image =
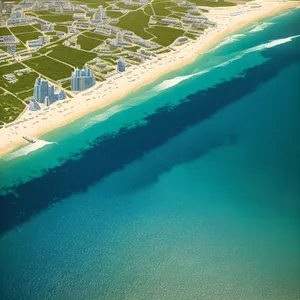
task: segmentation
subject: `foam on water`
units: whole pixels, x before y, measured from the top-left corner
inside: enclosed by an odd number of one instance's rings
[[[216,46],[210,50],[213,51],[214,51],[220,48],[221,47],[232,43],[238,41],[237,37],[236,39],[237,35],[233,36],[231,36],[225,39]]]
[[[295,35],[297,36],[286,37],[288,38],[277,39],[270,42],[259,45],[248,49],[244,51],[243,50],[243,54],[247,54],[252,52],[259,51],[270,48],[275,47],[279,45],[284,44],[290,42],[295,38],[298,38],[300,35]]]
[[[44,147],[51,144],[59,144],[55,142],[44,141],[46,140],[41,140],[37,139],[35,143],[31,143],[26,146],[21,148],[21,149],[15,151],[4,156],[3,157],[4,160],[9,161],[22,156],[28,155],[28,154]]]
[[[191,78],[195,76],[198,76],[206,73],[216,68],[223,67],[241,58],[245,55],[253,52],[260,51],[270,48],[275,47],[282,44],[290,42],[295,38],[299,37],[300,35],[295,35],[297,36],[286,37],[288,38],[279,39],[253,47],[240,52],[237,56],[222,63],[202,71],[192,74],[184,76],[179,76],[172,79],[166,80],[164,81],[160,84],[155,87],[155,91],[160,91],[165,90],[174,86],[180,83],[181,82]]]
[[[127,110],[138,104],[139,104],[145,101],[149,98],[153,96],[153,91],[149,91],[139,96],[132,99],[128,100],[125,102],[114,106],[96,115],[89,118],[88,122],[82,126],[82,130],[87,130],[85,129],[89,128],[95,124],[102,122],[119,113]]]
[[[265,22],[267,23],[260,24],[256,26],[251,30],[250,29],[250,33],[253,33],[261,31],[273,24],[274,23],[269,22]]]

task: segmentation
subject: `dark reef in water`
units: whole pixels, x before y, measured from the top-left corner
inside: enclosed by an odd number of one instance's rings
[[[220,110],[252,92],[260,85],[274,77],[283,69],[295,62],[300,60],[300,55],[297,51],[296,46],[284,45],[286,55],[282,56],[280,51],[275,48],[264,52],[270,59],[263,64],[246,70],[241,77],[232,78],[213,87],[190,95],[183,99],[179,105],[162,107],[153,114],[145,117],[142,123],[133,128],[121,128],[115,135],[104,135],[95,140],[89,149],[85,150],[79,154],[74,154],[74,159],[69,159],[53,169],[45,170],[43,176],[35,178],[28,182],[18,184],[14,189],[14,193],[8,193],[4,196],[0,196],[0,217],[1,221],[0,235],[21,224],[53,203],[58,202],[72,194],[85,191],[88,187],[114,172],[121,169],[127,164],[140,158],[148,152],[163,144],[168,140],[182,132],[187,128],[197,124],[209,118]]]

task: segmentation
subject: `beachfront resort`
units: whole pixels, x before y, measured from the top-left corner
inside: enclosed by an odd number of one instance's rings
[[[183,44],[196,39],[208,28],[215,25],[207,16],[209,10],[202,7],[219,7],[236,6],[234,2],[215,1],[209,0],[194,1],[128,0],[121,1],[87,0],[35,0],[13,1],[0,0],[0,93],[1,97],[0,110],[0,127],[15,120],[29,105],[33,99],[41,103],[40,99],[34,99],[34,85],[37,78],[41,77],[50,82],[55,89],[64,91],[67,99],[71,99],[80,91],[90,88],[93,84],[75,84],[75,80],[72,76],[74,69],[88,68],[93,74],[93,81],[102,82],[117,74],[131,68],[173,50],[173,46]],[[50,103],[56,102],[50,96]]]
[[[241,26],[273,13],[277,9],[288,8],[293,1],[274,1],[258,0],[254,1],[194,0],[187,1],[182,0],[54,0],[0,0],[0,133],[2,154],[23,143],[20,134],[37,136],[73,120],[89,112],[103,107],[123,97],[132,91],[193,60],[202,52],[204,52],[230,32]],[[40,99],[36,91],[40,81],[45,91]]]

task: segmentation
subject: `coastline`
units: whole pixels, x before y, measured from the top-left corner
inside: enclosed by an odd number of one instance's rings
[[[160,77],[195,61],[201,54],[210,49],[215,45],[223,38],[255,22],[265,18],[273,16],[288,9],[300,6],[300,2],[286,2],[259,0],[260,8],[235,16],[229,16],[229,12],[243,10],[248,4],[239,5],[234,7],[213,8],[208,16],[211,20],[216,22],[219,26],[207,30],[199,39],[179,47],[174,47],[176,51],[161,56],[138,66],[130,69],[123,75],[116,75],[110,78],[106,81],[97,83],[94,87],[80,94],[69,101],[52,104],[48,111],[43,109],[38,112],[25,111],[15,122],[8,124],[0,130],[0,157],[27,143],[21,136],[27,135],[34,138],[37,138],[50,131],[68,124],[92,112],[110,105],[145,85],[152,83]]]

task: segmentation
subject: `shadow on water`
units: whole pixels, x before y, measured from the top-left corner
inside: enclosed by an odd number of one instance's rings
[[[45,170],[43,175],[26,183],[21,183],[14,188],[14,193],[8,193],[0,198],[1,226],[0,233],[2,234],[16,226],[20,225],[31,217],[54,203],[58,202],[74,193],[84,192],[90,186],[112,173],[123,168],[128,164],[140,158],[153,149],[163,144],[169,139],[179,134],[189,127],[201,122],[210,117],[218,111],[252,92],[261,84],[276,76],[281,70],[299,60],[300,56],[295,46],[283,45],[279,52],[276,48],[263,52],[270,59],[262,65],[251,68],[244,72],[241,77],[232,78],[213,87],[190,95],[183,99],[179,105],[162,107],[153,114],[145,117],[142,123],[133,128],[121,128],[117,134],[102,136],[95,140],[90,148],[77,155],[75,159],[70,159],[53,169]],[[283,47],[285,55],[281,55]],[[210,145],[214,147],[220,145]],[[209,151],[212,149],[204,149]]]

